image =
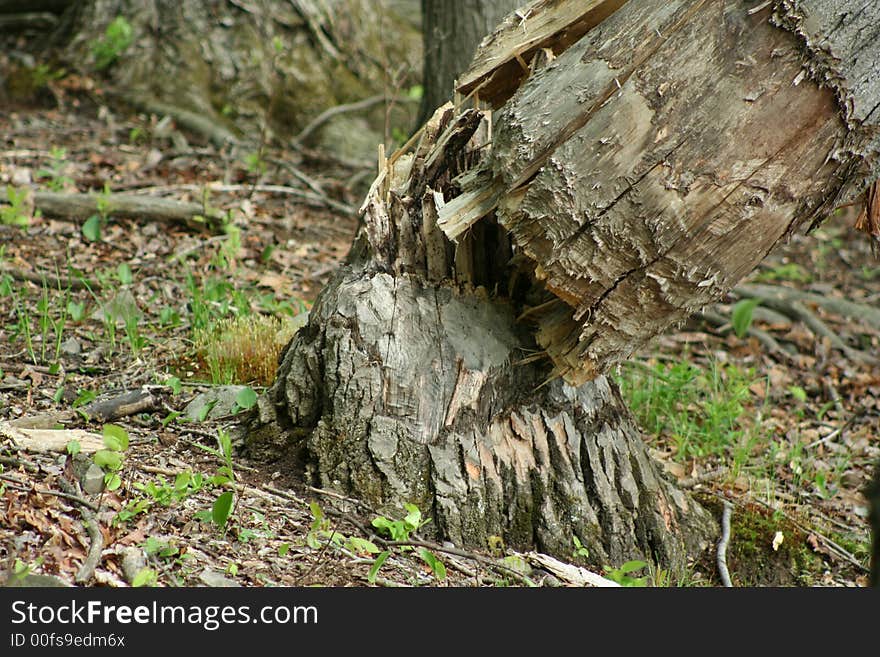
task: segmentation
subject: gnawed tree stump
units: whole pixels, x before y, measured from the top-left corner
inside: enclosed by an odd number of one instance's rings
[[[261,401],[246,443],[252,451],[274,456],[294,449],[311,482],[362,498],[388,513],[411,501],[432,515],[437,536],[480,547],[495,535],[514,547],[537,547],[566,558],[576,535],[600,564],[642,557],[673,567],[699,552],[717,529],[709,514],[659,474],[613,384],[603,374],[659,333],[725,293],[800,223],[815,224],[878,177],[880,103],[880,38],[880,7],[869,5],[852,12],[839,2],[709,2],[705,0],[589,2],[610,16],[575,43],[571,36],[592,27],[583,2],[537,0],[507,20],[485,48],[500,55],[491,67],[478,60],[462,91],[503,107],[493,116],[478,110],[440,110],[426,126],[417,150],[384,160],[364,206],[365,224],[351,257],[317,300],[308,325],[286,349],[277,381]],[[514,59],[526,73],[509,90],[497,71]],[[541,19],[544,31],[536,42],[529,41],[529,21]],[[540,12],[572,16],[571,30]]]
[[[457,188],[452,179],[478,157],[480,113],[470,109],[457,117],[448,109],[435,115],[417,152],[388,164],[365,203],[366,227],[349,261],[319,295],[308,322],[286,350],[276,383],[259,402],[259,417],[250,430],[247,441],[252,453],[273,456],[290,449],[300,454],[309,482],[361,498],[383,512],[398,514],[403,502],[412,502],[433,517],[436,535],[462,545],[487,547],[493,535],[518,548],[535,547],[568,558],[576,535],[598,563],[618,563],[638,557],[677,567],[703,548],[716,529],[713,518],[660,474],[615,386],[605,376],[575,388],[557,378],[548,382],[548,360],[529,357],[538,351],[529,322],[516,320],[540,292],[529,278],[518,273],[504,232],[488,222],[453,246],[436,227],[437,206]]]

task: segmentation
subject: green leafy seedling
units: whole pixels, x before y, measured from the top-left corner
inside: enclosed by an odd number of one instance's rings
[[[423,561],[430,567],[434,575],[438,581],[444,581],[446,577],[446,568],[442,561],[437,558],[431,551],[425,548],[421,548],[418,552],[418,554]]]
[[[155,587],[158,581],[158,576],[155,570],[148,568],[142,568],[135,576],[131,584],[132,587]]]
[[[618,568],[614,568],[607,566],[605,568],[607,578],[619,584],[624,587],[645,587],[647,584],[647,577],[633,577],[629,574],[646,567],[647,563],[643,561],[633,560],[625,563]]]
[[[585,559],[589,557],[589,551],[583,544],[577,535],[573,536],[573,540],[575,547],[572,556],[578,558],[583,558]]]
[[[232,491],[225,491],[218,496],[213,505],[212,510],[212,519],[214,523],[220,527],[225,527],[231,513],[234,495]]]
[[[741,338],[745,337],[752,323],[754,310],[760,303],[760,299],[743,299],[736,303],[733,307],[731,315],[731,323],[737,336]]]
[[[233,412],[240,410],[247,410],[253,407],[257,401],[257,393],[250,387],[245,387],[237,393],[235,400],[235,408],[233,408]]]
[[[371,584],[375,583],[379,570],[390,555],[390,551],[383,551],[375,559],[368,573],[367,581]]]

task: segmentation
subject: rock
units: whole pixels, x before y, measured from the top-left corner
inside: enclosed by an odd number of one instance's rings
[[[191,421],[203,421],[207,419],[215,419],[234,414],[242,410],[236,402],[237,396],[248,386],[234,385],[226,385],[213,387],[195,397],[184,409],[184,416]]]
[[[80,480],[81,485],[84,492],[90,495],[96,495],[102,492],[104,488],[104,473],[102,469],[93,463],[91,463]]]
[[[240,587],[240,584],[226,577],[222,574],[216,571],[207,568],[200,573],[199,578],[206,586],[213,587]]]
[[[134,581],[137,576],[146,566],[146,561],[142,549],[133,546],[129,546],[123,550],[121,564],[122,570],[126,581],[130,584]]]
[[[60,344],[61,353],[68,356],[73,356],[81,354],[81,344],[75,337],[70,337]]]

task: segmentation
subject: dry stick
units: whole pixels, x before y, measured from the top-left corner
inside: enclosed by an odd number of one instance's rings
[[[205,186],[189,184],[181,184],[158,187],[146,188],[138,191],[142,192],[162,190],[175,190],[198,191],[205,189],[212,192],[256,192],[291,195],[301,198],[314,205],[321,207],[330,207],[346,214],[355,214],[355,208],[347,204],[316,193],[288,186],[264,184],[252,185],[233,184],[223,185],[213,185]]]
[[[359,101],[347,104],[339,105],[330,108],[321,113],[304,127],[299,134],[292,139],[292,146],[297,147],[321,126],[332,118],[341,114],[368,109],[385,101],[387,97],[383,94],[369,97]]]
[[[86,583],[92,578],[100,561],[104,543],[103,537],[93,512],[89,507],[93,505],[79,505],[79,511],[91,542],[87,556],[75,577],[75,583]],[[70,495],[76,496],[74,487],[66,479],[59,479],[59,485]]]
[[[0,464],[23,468],[27,471],[33,473],[39,472],[39,467],[31,462],[18,459],[18,458],[0,455]]]
[[[100,213],[115,214],[148,220],[178,222],[191,226],[201,225],[195,217],[202,217],[206,219],[204,223],[220,225],[223,219],[222,213],[205,207],[202,203],[183,202],[165,198],[148,197],[143,195],[114,193],[104,198],[95,194],[41,192],[34,193],[34,206],[47,215],[69,219],[78,219]]]
[[[5,265],[0,265],[0,272],[8,275],[17,280],[24,280],[38,284],[46,283],[55,288],[81,290],[87,288],[86,281],[75,278],[63,278],[54,274],[43,272],[30,272],[24,271]],[[92,287],[97,286],[96,281],[87,281]]]
[[[880,364],[880,360],[861,351],[850,347],[843,341],[841,337],[829,328],[824,322],[811,312],[799,301],[790,298],[786,299],[781,298],[761,297],[761,303],[767,307],[782,313],[794,319],[803,322],[816,336],[828,338],[832,346],[842,352],[849,358],[856,361],[871,364]]]
[[[30,484],[26,481],[8,474],[0,474],[0,480],[11,482],[13,483],[7,487],[26,492],[33,492],[42,495],[49,495],[67,499],[97,512],[99,508],[76,494],[46,489],[37,488],[34,484]]]
[[[856,319],[880,330],[880,310],[875,306],[862,304],[836,297],[828,297],[815,293],[798,290],[792,288],[752,284],[743,284],[733,289],[734,293],[741,297],[768,299],[774,299],[779,301],[794,300],[806,302],[820,306],[833,313],[850,318]]]
[[[683,489],[689,489],[694,487],[698,484],[715,480],[727,474],[729,470],[726,468],[719,468],[691,477],[687,477],[678,482],[678,486]]]
[[[54,28],[58,22],[58,16],[49,12],[19,12],[0,16],[0,31],[20,31],[25,29],[42,30],[49,30]]]
[[[854,422],[856,418],[854,414],[842,425],[832,431],[827,435],[808,444],[805,449],[810,449],[819,445],[824,444],[832,440],[846,430],[848,426]]]
[[[726,561],[726,553],[728,544],[730,537],[730,530],[731,518],[733,506],[729,501],[725,500],[723,504],[722,521],[722,535],[717,547],[717,552],[716,559],[720,577],[723,585],[726,587],[732,587],[732,585]]]
[[[145,412],[151,412],[160,409],[160,399],[148,390],[142,390],[130,391],[111,399],[91,403],[83,410],[92,418],[100,422],[105,422]]]
[[[191,131],[206,137],[216,148],[221,148],[227,144],[234,144],[239,141],[233,133],[209,118],[206,114],[193,112],[184,109],[170,104],[160,102],[154,99],[141,97],[118,95],[120,99],[131,104],[135,107],[149,113],[170,116],[179,125]]]
[[[390,541],[377,537],[377,542],[386,547],[402,547],[406,546],[415,547],[420,547],[461,557],[471,559],[507,574],[527,585],[535,584],[526,576],[511,568],[505,566],[490,558],[454,547],[448,547],[428,541],[415,539],[403,541]]]

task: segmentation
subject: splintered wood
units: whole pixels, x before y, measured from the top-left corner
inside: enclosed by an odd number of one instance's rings
[[[465,97],[475,93],[483,101],[496,108],[500,106],[511,96],[530,73],[532,59],[543,50],[548,49],[554,54],[559,54],[623,5],[627,0],[536,0],[510,15],[480,46],[472,65],[459,79],[456,90]]]

